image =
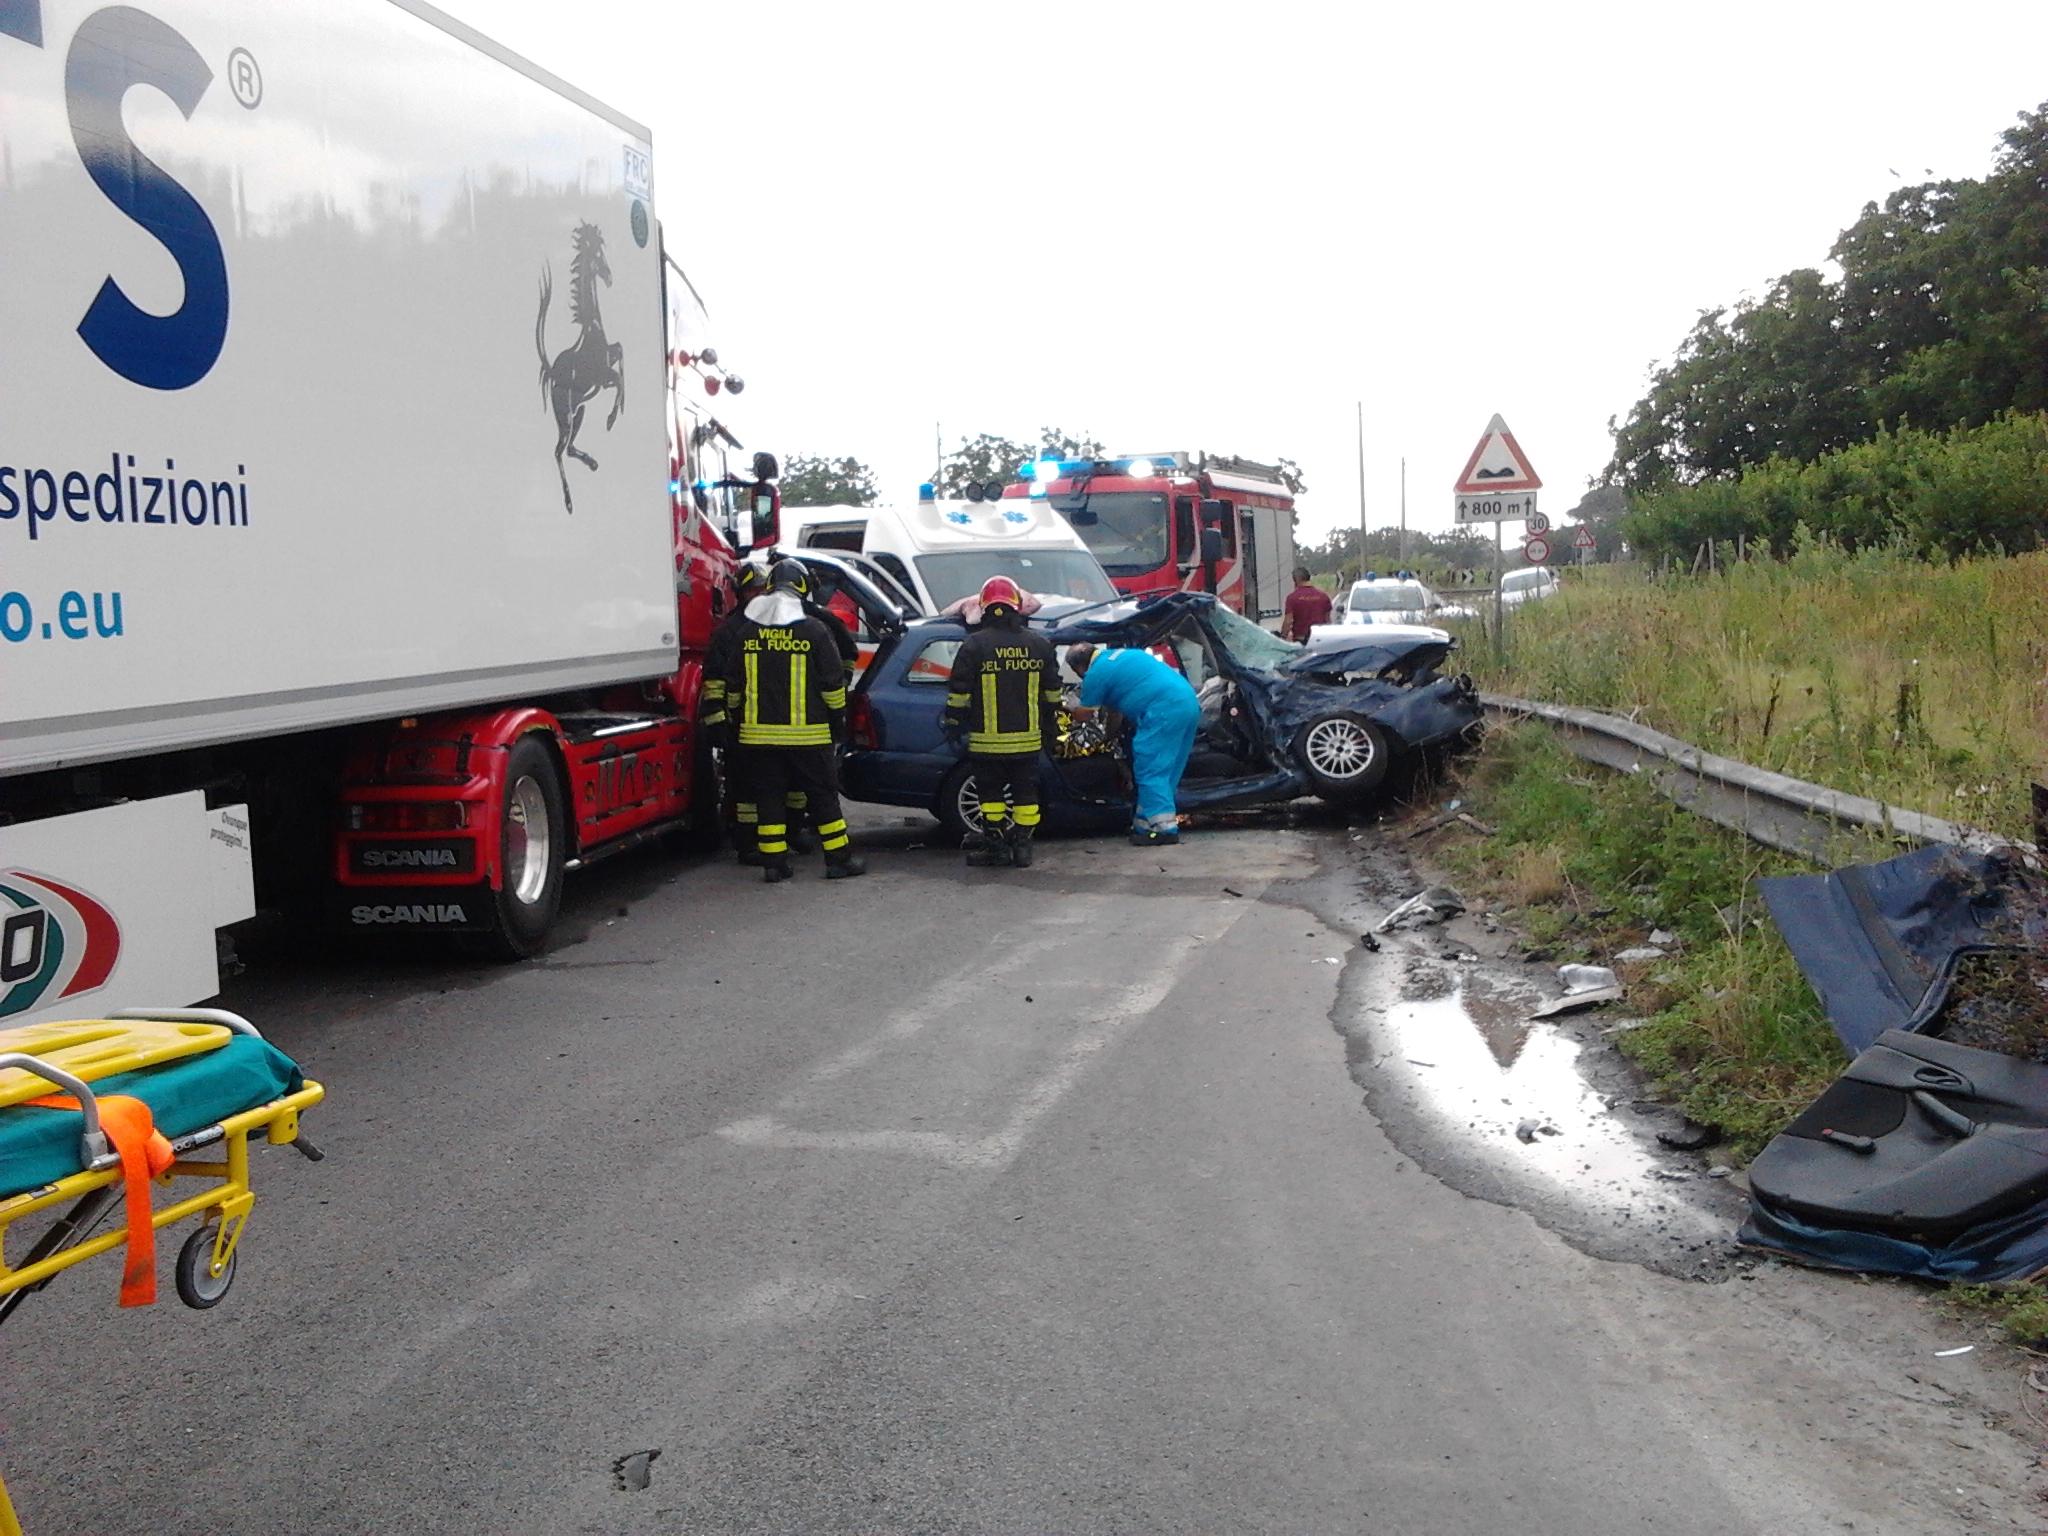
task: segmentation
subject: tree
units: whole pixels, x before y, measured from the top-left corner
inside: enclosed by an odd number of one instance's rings
[[[1307,487],[1304,475],[1296,461],[1281,456],[1277,465],[1282,479],[1292,494],[1298,497],[1306,493]]]
[[[783,502],[796,506],[841,505],[869,506],[875,503],[877,496],[873,473],[865,464],[852,457],[833,458],[792,455],[786,460],[780,484]]]
[[[1937,433],[1992,424],[2008,411],[2048,411],[2048,121],[2048,102],[2007,129],[1990,175],[1896,188],[1881,204],[1870,202],[1831,247],[1839,281],[1808,267],[1785,274],[1761,298],[1705,311],[1623,420],[1609,422],[1616,443],[1608,477],[1632,494],[1701,486],[1780,462],[1806,465],[1904,427]],[[1759,477],[1752,512],[1786,531],[1792,477]],[[1709,497],[1688,505],[1687,526],[1714,524]],[[1651,520],[1674,516],[1675,501]]]
[[[962,438],[959,449],[945,456],[936,484],[937,494],[943,498],[955,499],[965,496],[969,485],[1006,484],[1016,477],[1022,464],[1036,456],[1034,449],[1014,440],[984,433],[972,439]]]
[[[1006,484],[1016,478],[1024,464],[1042,457],[1065,458],[1098,458],[1105,452],[1100,442],[1085,434],[1077,436],[1055,427],[1040,428],[1035,445],[985,433],[970,439],[963,437],[957,450],[945,456],[936,484],[938,495],[952,500],[964,496],[970,484],[985,485],[992,481]]]
[[[1101,442],[1087,435],[1075,436],[1055,427],[1043,427],[1039,434],[1040,453],[1047,457],[1070,458],[1099,458],[1106,452]]]

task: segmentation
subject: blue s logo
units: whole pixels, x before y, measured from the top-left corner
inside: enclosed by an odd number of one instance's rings
[[[86,344],[108,367],[137,384],[160,390],[184,389],[200,381],[215,365],[225,341],[230,308],[224,252],[212,221],[188,191],[138,149],[122,124],[122,105],[129,88],[146,84],[164,93],[188,119],[212,82],[213,73],[196,49],[167,23],[131,6],[110,6],[87,16],[73,39],[66,62],[65,95],[74,142],[88,174],[111,203],[160,242],[178,265],[185,288],[182,305],[170,315],[153,315],[136,305],[109,275],[76,329]],[[40,0],[0,0],[0,31],[42,47]]]

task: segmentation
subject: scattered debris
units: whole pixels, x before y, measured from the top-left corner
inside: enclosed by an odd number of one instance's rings
[[[1649,944],[1668,951],[1682,947],[1682,940],[1673,932],[1660,928],[1652,931],[1648,940]]]
[[[1679,1130],[1660,1130],[1655,1135],[1659,1143],[1674,1150],[1685,1151],[1700,1151],[1717,1144],[1723,1136],[1720,1128],[1686,1119]]]
[[[1225,886],[1221,888],[1226,896],[1242,899],[1243,893],[1231,887]]]
[[[1407,833],[1408,840],[1414,840],[1459,819],[1462,807],[1462,800],[1453,800],[1440,810],[1419,823]]]
[[[1489,837],[1494,836],[1496,832],[1495,828],[1466,813],[1460,812],[1455,819],[1460,823],[1483,836]]]
[[[1668,958],[1668,950],[1652,945],[1630,947],[1621,951],[1613,957],[1617,965],[1645,964]]]
[[[1524,1119],[1517,1124],[1515,1131],[1516,1138],[1525,1143],[1532,1143],[1538,1136],[1555,1137],[1562,1134],[1556,1126],[1534,1119]]]
[[[614,1460],[612,1467],[615,1488],[619,1491],[645,1491],[650,1485],[652,1464],[662,1453],[659,1448],[629,1453]]]
[[[1532,1010],[1529,1016],[1533,1019],[1547,1019],[1611,1002],[1623,1001],[1625,995],[1624,988],[1617,986],[1594,988],[1572,993]]]
[[[1936,1351],[1935,1354],[1936,1358],[1948,1358],[1963,1355],[1971,1352],[1977,1347],[1973,1345],[1965,1345],[1960,1347]]]
[[[1758,890],[1839,1037],[1853,1053],[1868,1049],[1886,1030],[1927,1031],[1945,1007],[1960,957],[1971,952],[2036,950],[2048,942],[2048,893],[2012,847],[1979,852],[1937,844],[1874,865],[1844,867],[1824,875],[1780,876],[1758,881]]]
[[[1559,978],[1567,993],[1571,993],[1614,986],[1618,985],[1619,979],[1615,972],[1607,967],[1573,964],[1567,964],[1559,967]]]
[[[1711,1179],[1726,1179],[1732,1177],[1735,1171],[1731,1166],[1723,1164],[1716,1164],[1707,1169],[1707,1177]]]
[[[1341,961],[1339,957],[1335,956],[1324,957],[1323,963],[1330,965],[1340,965]]]
[[[1368,932],[1360,935],[1360,944],[1370,952],[1378,954],[1381,950],[1381,945],[1375,936]]]
[[[1566,990],[1563,997],[1542,1005],[1531,1012],[1530,1018],[1543,1019],[1622,999],[1625,994],[1615,973],[1606,967],[1569,964],[1559,967],[1560,980]]]
[[[2048,1066],[1904,1030],[1891,1030],[1858,1056],[1831,1086],[1764,1149],[1749,1168],[1750,1213],[1738,1241],[1830,1267],[1972,1284],[1999,1284],[2036,1275],[2048,1264]]]
[[[1428,888],[1393,909],[1375,928],[1375,932],[1387,932],[1410,918],[1423,925],[1441,923],[1467,910],[1465,900],[1451,888],[1441,886]]]

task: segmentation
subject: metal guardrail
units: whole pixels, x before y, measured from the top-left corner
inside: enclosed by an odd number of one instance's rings
[[[1644,775],[1661,794],[1706,819],[1746,835],[1754,841],[1828,867],[1870,859],[1872,841],[1915,846],[1951,844],[1980,850],[2024,845],[1980,829],[1827,788],[1712,753],[1625,718],[1580,708],[1482,693],[1482,704],[1496,717],[1543,720],[1554,727],[1564,745],[1577,756],[1622,772]]]

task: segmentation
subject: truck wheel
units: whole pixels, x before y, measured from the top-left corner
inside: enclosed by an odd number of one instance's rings
[[[501,887],[494,895],[494,928],[485,937],[490,952],[503,959],[526,959],[540,950],[560,910],[568,829],[560,777],[553,756],[532,734],[515,744],[508,762],[500,833]]]
[[[943,781],[933,809],[935,815],[951,838],[958,842],[972,832],[978,833],[984,830],[985,824],[979,809],[980,802],[971,764],[962,761]]]
[[[691,785],[691,803],[677,845],[683,853],[704,856],[716,853],[724,840],[724,780],[719,760],[710,743],[708,731],[699,730]]]
[[[1351,711],[1334,711],[1307,722],[1295,736],[1292,751],[1318,796],[1335,804],[1356,801],[1380,785],[1387,775],[1392,754],[1387,735],[1362,715]]]

